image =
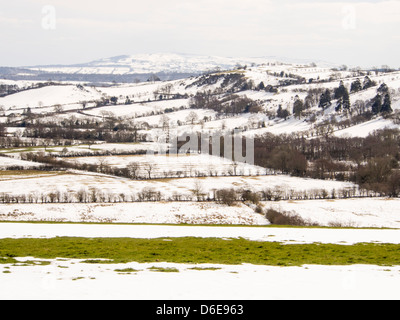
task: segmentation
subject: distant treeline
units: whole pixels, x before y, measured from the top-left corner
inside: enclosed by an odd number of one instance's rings
[[[167,73],[161,72],[156,74],[150,73],[124,74],[119,75],[117,74],[81,74],[75,73],[71,74],[63,73],[52,73],[36,71],[36,72],[29,70],[23,70],[25,75],[21,75],[21,69],[6,68],[7,70],[0,68],[0,77],[12,80],[49,81],[74,81],[85,82],[91,84],[129,83],[145,82],[155,78],[159,81],[178,80],[194,76],[197,74],[183,73]]]
[[[268,133],[254,138],[254,164],[264,168],[268,168],[269,172],[287,174],[299,177],[306,177],[316,179],[326,179],[352,182],[358,184],[360,188],[370,190],[384,195],[396,197],[400,196],[400,173],[399,169],[400,153],[400,131],[396,129],[384,129],[373,132],[365,138],[358,137],[346,138],[327,136],[311,139],[298,134],[288,134],[276,135]],[[220,150],[212,150],[211,143],[207,151],[211,154],[235,160],[235,152],[234,147],[231,154],[225,154],[224,139],[220,138]],[[242,138],[242,150],[246,150],[247,139]],[[178,151],[187,141],[182,141],[177,145]],[[199,146],[201,146],[199,135]]]
[[[324,189],[304,190],[306,191],[283,190],[279,188],[272,189],[268,188],[262,191],[257,192],[247,189],[218,189],[207,192],[202,191],[200,187],[194,186],[193,190],[189,193],[181,193],[175,192],[171,195],[166,196],[163,192],[151,187],[145,187],[141,191],[128,193],[124,192],[118,193],[97,188],[83,188],[74,192],[66,192],[57,190],[50,192],[35,192],[27,194],[20,194],[0,193],[0,203],[19,203],[23,204],[28,203],[36,203],[40,204],[49,203],[118,203],[141,202],[156,202],[160,201],[171,202],[215,202],[226,205],[231,206],[238,202],[247,203],[257,205],[262,201],[307,200],[334,199],[341,199],[369,197],[380,197],[380,194],[364,190],[360,192],[355,188],[335,190],[329,191]]]

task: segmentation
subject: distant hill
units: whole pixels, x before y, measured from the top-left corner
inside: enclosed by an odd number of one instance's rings
[[[263,58],[255,58],[251,59],[241,58],[230,58],[211,56],[180,54],[139,54],[135,55],[126,55],[102,59],[82,64],[64,66],[62,65],[25,67],[28,69],[38,71],[55,73],[80,74],[111,74],[116,75],[160,73],[171,74],[191,74],[196,75],[208,71],[217,69],[228,70],[232,69],[239,65],[244,65],[259,64],[267,61]]]
[[[76,81],[94,83],[110,82],[125,83],[142,82],[146,81],[155,74],[162,81],[182,79],[212,71],[221,70],[231,70],[241,66],[253,66],[279,62],[304,65],[311,64],[312,61],[296,60],[284,58],[271,57],[240,58],[168,53],[160,53],[156,54],[146,54],[124,55],[102,59],[86,63],[70,65],[53,65],[25,66],[17,68],[0,67],[0,78],[14,80],[50,81]],[[319,66],[332,66],[330,63],[316,61]]]

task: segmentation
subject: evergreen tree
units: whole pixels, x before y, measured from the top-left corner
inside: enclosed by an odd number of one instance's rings
[[[325,97],[325,93],[322,93],[320,97],[319,106],[319,108],[325,109],[326,104],[325,100],[326,102]]]
[[[286,109],[285,108],[282,112],[282,116],[286,121],[287,119],[290,115],[290,112]]]
[[[372,106],[372,110],[373,114],[379,114],[381,112],[382,108],[382,96],[379,94],[377,94],[373,100]]]
[[[320,108],[324,109],[330,106],[331,106],[331,93],[329,89],[325,89],[327,90],[325,92],[321,94],[319,105]]]
[[[280,118],[284,119],[286,120],[289,116],[290,115],[288,110],[287,109],[283,109],[281,105],[280,105],[277,112],[277,117]]]
[[[115,105],[116,105],[118,101],[118,97],[114,97],[116,96],[112,97],[111,96],[110,101]]]
[[[348,110],[350,110],[351,106],[349,93],[347,89],[345,87],[345,91],[344,89],[342,100],[343,98],[343,109]]]
[[[337,105],[335,109],[338,113],[339,112],[343,109],[349,110],[351,106],[350,102],[350,98],[349,93],[343,82],[341,80],[339,87],[335,90],[335,94],[334,96],[336,100],[337,98]]]
[[[381,110],[382,113],[392,113],[393,111],[392,107],[391,106],[391,99],[389,93],[387,93],[386,95],[385,93],[384,99]]]
[[[331,105],[331,98],[332,100],[331,95],[331,91],[328,89],[326,89],[325,94],[325,99],[328,104]]]
[[[380,113],[389,113],[393,112],[393,110],[391,106],[391,99],[389,91],[389,87],[384,83],[377,89],[377,94],[372,101],[372,113],[376,115]]]
[[[358,92],[362,90],[362,85],[360,80],[358,79],[353,82],[352,81],[350,92]]]
[[[374,86],[376,86],[376,82],[371,80],[367,75],[364,79],[363,88],[365,90]]]
[[[377,90],[377,92],[383,95],[385,94],[389,94],[389,89],[387,85],[385,84],[387,83],[383,83]]]
[[[265,85],[264,82],[260,82],[260,84],[258,86],[258,90],[264,90],[265,89]]]
[[[277,112],[277,117],[282,118],[282,112],[283,110],[281,105],[279,105]]]
[[[293,110],[293,114],[300,119],[301,118],[301,114],[304,109],[304,104],[302,100],[298,99],[294,102]]]
[[[342,97],[343,97],[344,93],[344,92],[346,89],[344,85],[343,81],[341,81],[339,87],[335,89],[334,95],[334,99],[338,99]]]
[[[343,97],[339,97],[341,98],[337,99],[337,104],[335,108],[336,113],[337,112],[341,112],[343,107]]]

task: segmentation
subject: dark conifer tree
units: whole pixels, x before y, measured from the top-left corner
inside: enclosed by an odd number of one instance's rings
[[[337,98],[337,105],[335,109],[338,113],[339,112],[343,109],[349,110],[351,106],[350,102],[350,98],[349,93],[343,82],[341,80],[340,85],[335,91],[335,95],[334,96],[336,100]]]
[[[348,110],[350,110],[351,107],[350,98],[349,94],[347,89],[345,88],[344,90],[342,100],[343,98],[343,109]]]
[[[381,95],[387,94],[389,93],[389,89],[387,85],[385,84],[387,83],[382,83],[382,84],[377,90],[378,93],[383,94]]]
[[[360,80],[358,79],[353,82],[352,81],[350,92],[358,92],[362,90],[362,85]]]
[[[334,95],[334,99],[338,99],[342,97],[343,97],[345,89],[346,89],[344,85],[343,81],[341,81],[339,87],[335,89]]]
[[[298,99],[294,102],[293,110],[293,114],[300,119],[301,118],[301,114],[304,109],[304,104],[302,100]]]
[[[382,108],[382,96],[379,94],[377,94],[373,100],[372,103],[372,110],[373,114],[379,114],[381,112]]]
[[[376,86],[376,82],[371,80],[367,75],[364,79],[363,88],[365,90],[374,86]]]
[[[321,94],[319,105],[320,108],[324,109],[330,106],[331,106],[331,93],[329,89],[325,89],[327,90],[325,92]]]
[[[343,108],[343,97],[339,97],[341,98],[337,99],[337,104],[335,108],[336,113],[337,112],[341,112]]]
[[[392,113],[393,111],[392,107],[391,106],[391,99],[389,93],[387,93],[386,95],[385,93],[384,99],[381,110],[382,113]]]

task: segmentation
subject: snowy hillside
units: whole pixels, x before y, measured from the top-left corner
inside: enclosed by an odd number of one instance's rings
[[[87,101],[99,99],[101,98],[101,93],[94,88],[88,87],[79,87],[75,85],[55,85],[36,89],[23,91],[17,94],[10,95],[0,99],[0,105],[4,107],[7,110],[12,110],[14,113],[17,109],[21,111],[29,107],[32,109],[56,106],[57,105],[66,106],[72,104],[78,104],[83,101]]]
[[[7,122],[7,116],[18,116],[28,109],[35,114],[41,114],[41,121],[55,121],[56,117],[64,119],[71,117],[83,119],[89,122],[112,118],[129,121],[145,125],[146,131],[142,132],[150,141],[161,133],[160,121],[168,121],[168,128],[181,132],[212,132],[236,129],[244,130],[247,137],[266,133],[283,134],[297,133],[308,136],[319,136],[328,126],[335,136],[366,136],[373,131],[387,127],[397,127],[393,117],[389,118],[378,115],[363,117],[361,113],[370,110],[368,105],[376,95],[378,87],[384,83],[389,87],[394,113],[400,109],[400,72],[383,73],[358,70],[339,70],[313,64],[303,65],[274,62],[259,58],[256,63],[250,61],[197,56],[165,55],[138,55],[106,59],[88,64],[89,68],[65,69],[66,72],[100,72],[101,68],[127,68],[124,72],[143,72],[172,71],[177,72],[214,69],[217,67],[231,71],[220,71],[200,76],[171,81],[155,81],[132,84],[116,84],[108,86],[97,86],[57,83],[19,92],[0,98],[0,122]],[[318,104],[323,90],[330,90],[332,96],[341,83],[349,90],[355,80],[363,81],[367,73],[375,85],[356,92],[350,92],[349,99],[351,106],[348,112],[336,111],[337,100],[332,97],[331,105],[322,110]],[[240,99],[246,99],[256,106],[255,111],[243,110],[232,112],[225,111],[226,106],[238,103]],[[296,100],[301,100],[304,106],[301,114],[295,115],[292,110]],[[278,114],[279,109],[287,111],[287,116],[281,118]],[[207,100],[208,106],[200,99],[202,94]],[[1,80],[0,85],[5,85],[10,82]],[[26,82],[20,82],[20,88],[24,88]],[[196,97],[200,97],[198,103],[194,106]],[[191,121],[187,121],[190,114],[194,117]],[[359,108],[360,102],[364,105],[363,109]],[[46,114],[52,117],[46,119]],[[18,85],[18,81],[12,84]]]
[[[194,72],[198,70],[214,70],[203,74],[171,81],[149,81],[133,83],[94,84],[59,82],[31,83],[20,81],[0,80],[4,94],[0,99],[0,152],[6,157],[0,162],[1,172],[0,199],[8,204],[100,202],[109,203],[147,201],[151,202],[188,201],[220,201],[224,191],[229,190],[235,202],[244,200],[250,194],[264,201],[319,200],[390,196],[396,195],[398,151],[393,141],[389,141],[390,148],[378,151],[381,141],[349,139],[353,137],[365,138],[376,130],[400,127],[400,71],[341,70],[326,65],[286,63],[265,59],[246,60],[196,56],[168,55],[137,55],[111,58],[64,70],[77,73],[96,72]],[[224,147],[212,145],[213,155],[203,154],[195,149],[176,151],[172,147],[168,156],[163,153],[183,136],[224,137],[231,134],[237,130],[245,137],[254,137],[258,144],[253,163],[244,163],[222,155]],[[383,185],[380,176],[375,185],[369,182],[370,177],[361,170],[366,163],[388,153],[391,167],[385,174],[388,185]],[[311,210],[296,210],[288,204],[282,205],[280,201],[276,208],[308,217]],[[336,141],[330,154],[321,149],[331,149],[330,140],[346,136],[346,141]],[[355,215],[335,204],[346,219]],[[391,217],[389,222],[373,224],[388,227],[395,225]],[[390,98],[390,112],[382,112],[383,106]],[[364,226],[365,217],[360,221],[354,219],[356,226]],[[329,103],[320,104],[329,92]],[[317,209],[326,211],[327,204],[323,203]],[[186,210],[184,206],[180,206],[177,215]],[[326,225],[333,221],[319,218]],[[339,96],[340,90],[345,91],[348,96]],[[169,221],[160,216],[158,222]],[[312,145],[315,138],[319,147]]]
[[[87,63],[77,65],[63,66],[46,66],[28,67],[32,70],[49,72],[53,73],[57,72],[66,73],[89,74],[125,74],[170,73],[187,73],[198,74],[203,72],[217,69],[224,70],[231,70],[238,66],[261,64],[268,62],[275,62],[285,60],[272,57],[245,58],[237,57],[225,57],[167,53],[159,53],[157,54],[141,54],[120,56],[102,59]]]

